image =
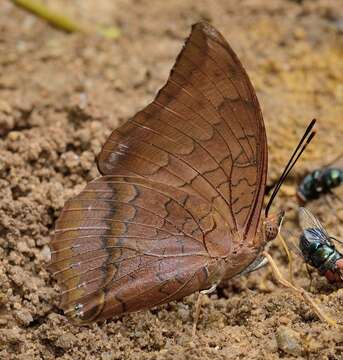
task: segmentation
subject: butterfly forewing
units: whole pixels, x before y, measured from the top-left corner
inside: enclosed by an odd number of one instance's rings
[[[155,100],[132,119],[112,133],[99,156],[99,169],[102,174],[134,174],[183,189],[190,193],[195,193],[211,203],[224,217],[232,229],[256,230],[259,216],[252,216],[260,213],[267,166],[266,138],[260,108],[251,84],[240,62],[223,37],[210,25],[201,23],[194,26],[192,32],[178,58],[167,83],[158,93]]]
[[[81,194],[67,202],[56,225],[56,234],[52,244],[52,269],[62,287],[62,308],[79,322],[105,319],[114,315],[150,307],[179,298],[219,282],[227,269],[232,277],[253,260],[243,254],[241,245],[245,242],[253,243],[259,222],[263,199],[267,167],[267,144],[261,112],[252,86],[239,60],[222,36],[210,24],[195,24],[172,70],[167,83],[159,92],[154,101],[111,134],[98,157],[98,168],[103,176],[88,184]]]

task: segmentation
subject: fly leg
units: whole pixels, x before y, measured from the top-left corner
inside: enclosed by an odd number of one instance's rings
[[[306,268],[309,278],[310,278],[309,291],[310,293],[312,290],[312,285],[313,281],[312,272],[311,272],[308,264],[306,262],[305,264]]]
[[[330,190],[329,193],[330,196],[333,196],[331,197],[342,204],[343,202],[342,200],[334,191]]]
[[[326,204],[330,209],[334,209],[334,206],[331,198],[331,194],[330,193],[325,195],[324,196],[324,200]]]
[[[192,336],[194,337],[196,333],[196,328],[199,318],[201,307],[202,302],[203,298],[204,295],[212,293],[216,288],[218,284],[214,284],[211,288],[200,291],[197,300],[195,310],[195,314],[193,322]]]
[[[336,326],[337,325],[336,321],[332,319],[323,312],[319,307],[311,298],[307,292],[304,289],[296,287],[284,278],[280,272],[276,264],[270,254],[263,250],[263,255],[267,258],[269,263],[271,266],[273,274],[276,280],[285,287],[290,289],[298,295],[302,297],[305,301],[312,309],[321,320],[327,323],[332,326]]]
[[[330,190],[329,192],[329,196],[331,196],[333,200],[337,202],[338,202],[342,207],[343,201],[340,196],[337,195],[334,191]],[[334,208],[333,201],[332,202],[330,198],[330,203],[332,204],[331,208],[333,209]],[[339,220],[343,220],[340,218],[339,216]]]
[[[330,209],[334,209],[335,207],[334,201],[336,201],[340,203],[341,204],[343,203],[342,199],[334,192],[330,190],[325,196],[324,194],[324,199],[327,205]]]
[[[334,192],[330,190],[325,196],[324,194],[324,200],[329,208],[330,208],[333,212],[336,207],[334,203],[335,200],[341,204],[343,204],[343,202],[341,198]],[[337,213],[335,213],[337,217],[338,217]],[[340,218],[339,216],[339,220],[343,220]]]

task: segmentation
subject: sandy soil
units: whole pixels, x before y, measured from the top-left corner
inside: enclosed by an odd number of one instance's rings
[[[269,141],[270,165],[267,183],[273,184],[307,123],[313,117],[319,118],[318,135],[294,173],[287,181],[276,204],[282,204],[287,210],[287,227],[296,230],[295,184],[307,170],[322,164],[342,151],[343,121],[343,5],[341,0],[316,1],[256,0],[238,1],[173,1],[49,0],[49,4],[85,20],[105,25],[121,26],[122,36],[115,41],[90,36],[68,35],[51,28],[43,22],[16,8],[8,1],[1,1],[0,11],[0,359],[7,359],[249,359],[343,359],[343,332],[320,322],[306,304],[276,284],[268,267],[249,276],[234,279],[207,298],[203,307],[196,338],[192,339],[191,334],[195,295],[150,311],[125,316],[102,324],[79,328],[68,323],[58,308],[58,287],[45,268],[49,257],[48,246],[55,222],[66,200],[79,192],[88,181],[98,175],[94,159],[110,132],[150,101],[157,90],[164,82],[191,24],[201,19],[211,21],[231,43],[248,70],[263,108]],[[343,291],[327,284],[325,280],[314,274],[313,295],[325,310],[342,323]],[[310,205],[333,233],[343,237],[343,212],[335,202],[333,210],[322,199]],[[309,280],[301,260],[297,259],[295,266],[296,282],[302,286],[308,286]],[[285,274],[287,269],[287,262],[279,244],[275,241],[270,250]]]

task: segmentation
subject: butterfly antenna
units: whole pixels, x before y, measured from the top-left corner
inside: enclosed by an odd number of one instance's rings
[[[312,132],[306,141],[296,157],[288,168],[288,169],[279,181],[277,185],[277,187],[274,197],[275,197],[281,186],[284,181],[287,177],[294,166],[304,151],[309,143],[313,140],[312,139],[315,135],[316,133],[314,132],[316,131]]]
[[[285,167],[283,173],[281,174],[265,209],[265,217],[267,217],[269,213],[270,208],[280,188],[294,166],[308,145],[312,140],[315,135],[315,131],[312,131],[314,126],[316,122],[316,119],[313,119],[308,126],[303,136],[299,142],[288,162]]]

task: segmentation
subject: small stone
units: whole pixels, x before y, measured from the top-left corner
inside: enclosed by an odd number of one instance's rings
[[[49,262],[51,259],[51,251],[48,245],[44,245],[41,251],[40,252],[41,259],[45,262]]]
[[[80,162],[81,166],[84,170],[89,171],[92,167],[94,163],[95,157],[94,159],[94,154],[89,151],[84,151],[86,152],[83,152],[80,158]]]
[[[12,343],[13,344],[20,342],[21,342],[21,336],[19,330],[19,328],[13,328],[11,329],[7,328],[3,328],[5,329],[0,329],[0,344]]]
[[[190,320],[191,314],[188,306],[186,306],[182,304],[180,304],[179,309],[178,307],[177,313],[180,319],[184,322],[188,322]]]
[[[278,345],[275,337],[273,337],[266,342],[265,347],[266,351],[269,353],[276,353],[278,350]]]
[[[276,339],[278,346],[278,348],[285,352],[285,353],[296,356],[301,356],[303,350],[299,333],[285,326],[281,326],[277,331],[276,335]]]
[[[20,139],[21,135],[19,131],[11,131],[8,135],[9,142],[10,141],[18,141]]]
[[[290,322],[291,321],[288,317],[284,316],[280,316],[279,319],[279,323],[282,325],[288,325]]]
[[[24,241],[19,241],[17,244],[17,248],[20,253],[28,253],[30,250],[26,242]]]
[[[28,310],[24,309],[20,309],[22,310],[16,310],[14,316],[17,321],[22,325],[26,326],[30,324],[33,320],[33,318],[31,314]]]
[[[109,352],[102,353],[101,356],[101,360],[114,360],[115,358],[114,354],[111,353],[113,352],[107,351]]]
[[[75,169],[79,164],[80,163],[80,159],[78,155],[71,151],[69,151],[63,154],[62,154],[61,158],[64,160],[67,167],[67,168],[71,169]]]
[[[62,334],[57,340],[55,344],[55,345],[64,349],[68,349],[71,348],[76,341],[77,340],[75,336],[76,335],[74,335],[70,333],[65,333],[67,334]]]

